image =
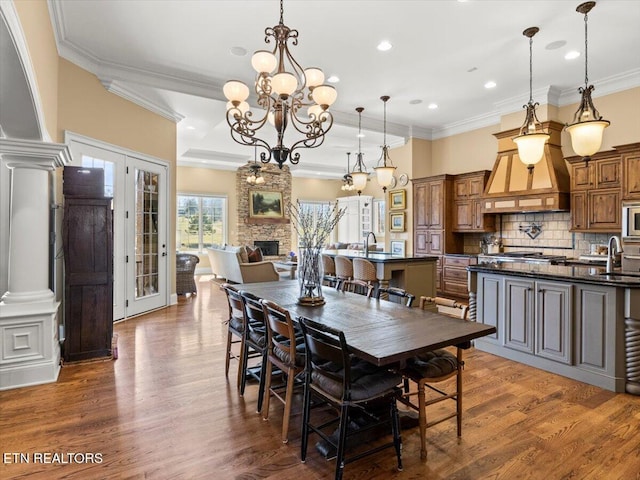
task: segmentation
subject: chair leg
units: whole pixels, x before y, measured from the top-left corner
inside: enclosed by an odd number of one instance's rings
[[[456,380],[457,384],[456,406],[457,420],[457,431],[458,437],[461,437],[462,425],[462,351],[459,347],[457,350],[458,368]]]
[[[243,383],[243,379],[246,375],[245,368],[246,363],[245,360],[245,351],[248,348],[243,337],[240,342],[240,354],[238,360],[239,362],[237,378],[237,389],[240,390]]]
[[[341,480],[345,466],[344,459],[349,420],[349,406],[343,404],[341,408],[339,427],[339,436],[336,460],[336,465],[335,480]]]
[[[262,359],[261,364],[259,385],[257,409],[257,413],[261,413],[263,403],[265,394],[266,372],[268,360],[268,355],[266,349],[262,354]]]
[[[228,378],[229,367],[230,363],[231,354],[232,334],[230,330],[227,330],[227,339],[226,352],[225,373],[225,377]]]
[[[267,366],[265,374],[265,382],[264,399],[261,412],[264,420],[268,420],[270,399],[271,393],[271,386],[272,364],[270,361],[267,361]]]
[[[309,385],[309,379],[305,377],[305,381],[303,397],[302,431],[301,446],[301,461],[304,463],[306,460],[307,449],[308,443],[309,427],[310,415],[311,395]]]
[[[292,408],[293,397],[293,393],[295,381],[295,374],[294,369],[290,368],[287,371],[287,375],[286,392],[284,410],[283,416],[282,437],[282,443],[288,443],[288,430],[291,410]]]
[[[397,458],[398,464],[398,470],[401,471],[403,470],[402,459],[402,444],[400,422],[399,416],[399,412],[397,406],[396,399],[392,397],[391,404],[391,412],[390,410],[392,425],[392,430],[394,446],[396,451]]]
[[[425,387],[424,382],[418,382],[419,416],[419,425],[421,440],[421,459],[427,459],[426,440],[426,431],[427,427],[426,410],[426,406]]]

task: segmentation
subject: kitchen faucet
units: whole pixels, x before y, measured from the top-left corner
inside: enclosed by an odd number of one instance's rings
[[[616,263],[615,256],[623,252],[621,245],[619,236],[614,235],[609,238],[608,245],[608,249],[606,267],[606,272],[612,272],[614,267],[617,266]],[[615,244],[615,252],[614,249],[613,244]]]
[[[376,244],[377,242],[377,240],[375,235],[374,232],[370,231],[371,232],[367,232],[365,236],[364,243],[365,257],[368,257],[369,253],[369,251],[368,246],[369,246],[368,242],[369,236],[373,236],[373,239]]]

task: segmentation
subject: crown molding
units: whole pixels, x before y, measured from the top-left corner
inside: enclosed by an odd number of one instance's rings
[[[640,67],[617,75],[607,77],[594,81],[588,82],[595,86],[592,94],[592,98],[596,98],[604,96],[633,88],[640,87]],[[563,90],[559,97],[558,106],[564,106],[580,102],[580,97],[578,93],[578,88],[583,86],[583,83],[572,88]]]
[[[474,117],[457,122],[450,123],[439,129],[433,130],[432,140],[440,139],[478,129],[499,124],[501,114],[495,111],[490,113]]]
[[[177,123],[186,117],[174,111],[167,106],[151,100],[129,88],[128,88],[117,81],[105,79],[98,77],[100,81],[107,91],[117,95],[138,105],[171,121]]]

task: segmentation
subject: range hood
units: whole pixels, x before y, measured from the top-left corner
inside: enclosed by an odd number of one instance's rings
[[[569,175],[561,148],[561,132],[564,126],[558,122],[548,121],[541,124],[551,137],[544,148],[544,156],[530,173],[525,164],[520,161],[516,145],[511,139],[519,134],[518,128],[494,134],[498,141],[498,152],[496,161],[482,197],[482,213],[550,212],[548,211],[568,211],[570,202],[570,184]]]

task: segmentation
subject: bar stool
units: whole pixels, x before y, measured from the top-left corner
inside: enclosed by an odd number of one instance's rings
[[[335,263],[332,257],[325,254],[321,254],[321,258],[323,267],[323,284],[329,286],[333,287],[337,285],[338,279],[336,275],[336,268]]]
[[[343,280],[349,280],[353,278],[353,264],[350,258],[341,255],[337,255],[334,259],[335,265],[336,276],[338,280],[336,286],[339,290],[340,285]]]
[[[374,287],[374,290],[378,286],[379,282],[376,273],[376,268],[374,264],[368,260],[361,258],[353,258],[353,278],[356,280],[360,280],[366,282]]]

